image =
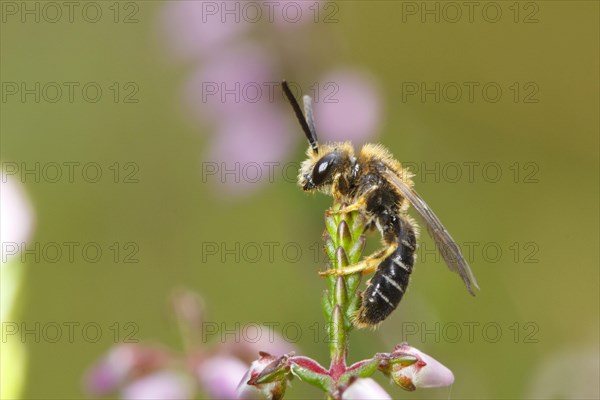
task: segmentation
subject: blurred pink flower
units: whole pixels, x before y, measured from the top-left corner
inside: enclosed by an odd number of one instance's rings
[[[364,379],[359,379],[350,385],[349,388],[345,390],[342,396],[342,400],[391,400],[390,396],[377,382],[370,378],[366,378]]]
[[[256,359],[256,355],[263,351],[278,357],[290,353],[294,352],[298,349],[293,344],[287,341],[280,335],[269,328],[261,325],[254,324],[242,327],[241,331],[246,333],[243,336],[245,340],[234,342],[226,342],[218,349],[219,353],[232,355],[242,360],[248,364],[250,364]],[[256,340],[247,340],[255,337],[259,338]]]
[[[15,305],[24,277],[25,270],[18,257],[25,243],[31,238],[35,219],[33,207],[23,185],[19,180],[18,169],[14,163],[6,163],[6,170],[0,170],[0,235],[1,242],[0,258],[1,273],[0,286],[0,318],[4,328],[4,322],[13,320]],[[27,366],[27,348],[25,343],[17,340],[11,341],[2,341],[1,361],[2,365],[8,365],[7,361],[10,361],[10,368],[0,368],[1,396],[8,398],[20,398]]]
[[[183,85],[181,97],[184,107],[195,123],[214,133],[201,160],[223,163],[223,170],[229,171],[248,167],[249,163],[281,162],[292,152],[292,145],[303,139],[300,132],[290,108],[282,108],[280,83],[285,75],[281,67],[293,63],[299,48],[286,55],[284,44],[298,34],[296,28],[316,23],[325,23],[333,10],[322,1],[286,1],[258,3],[252,2],[173,1],[165,7],[162,17],[167,44],[178,59],[195,59],[193,71]],[[323,141],[331,140],[364,142],[376,132],[380,118],[380,97],[374,81],[365,74],[348,69],[330,73],[325,80],[316,83],[319,91],[315,100],[315,113],[318,131]],[[263,165],[260,178],[246,177],[238,171],[221,181],[226,192],[240,194],[251,193],[269,178],[269,167]],[[253,16],[259,16],[259,21],[252,20]],[[311,43],[307,40],[295,43]]]
[[[235,398],[240,381],[248,370],[249,360],[256,358],[258,343],[262,343],[261,350],[277,349],[281,351],[296,348],[283,340],[280,336],[275,334],[269,339],[250,344],[243,339],[238,343],[225,343],[208,353],[196,352],[182,355],[146,345],[122,344],[116,346],[87,372],[85,379],[85,387],[87,392],[94,396],[107,396],[119,391],[124,399],[178,399],[193,398],[196,391],[195,380],[211,399],[228,399]],[[181,371],[176,371],[172,368],[177,365],[181,367]],[[184,369],[188,365],[190,370]],[[246,337],[240,333],[241,338]]]
[[[241,116],[255,113],[259,105],[265,107],[274,105],[274,95],[279,95],[279,84],[276,71],[275,61],[265,49],[253,43],[244,43],[223,49],[198,67],[184,86],[184,101],[191,112],[202,123],[219,123],[237,119]]]
[[[109,350],[107,354],[87,372],[85,381],[87,391],[95,395],[105,395],[114,391],[129,379],[135,376],[142,375],[148,371],[156,370],[166,365],[169,360],[169,356],[163,348],[144,346],[136,344],[119,344]]]
[[[104,362],[95,366],[87,375],[85,384],[87,392],[98,396],[107,395],[115,390],[124,382],[127,375],[127,367],[123,367]]]
[[[379,90],[374,80],[365,73],[346,69],[331,72],[320,80],[321,88],[320,98],[316,100],[314,105],[315,121],[320,136],[324,139],[331,141],[343,141],[364,142],[375,135],[380,126],[382,105]]]
[[[220,51],[223,45],[245,32],[250,26],[244,19],[240,18],[238,23],[234,17],[230,15],[224,20],[222,19],[221,2],[196,0],[196,1],[166,1],[162,15],[162,31],[166,35],[167,45],[170,51],[177,60],[186,61]]]
[[[204,308],[202,299],[196,293],[183,289],[179,289],[174,292],[171,302],[184,344],[185,352],[181,353],[157,346],[142,344],[119,344],[110,349],[85,375],[85,387],[87,392],[94,396],[105,396],[119,393],[126,399],[160,398],[194,398],[199,388],[212,399],[230,399],[235,397],[239,383],[258,353],[269,351],[281,355],[295,351],[295,346],[287,342],[270,328],[259,325],[243,326],[235,335],[227,336],[235,341],[220,343],[207,350],[203,349],[206,336],[202,333]],[[253,326],[257,331],[252,331]]]
[[[239,359],[234,357],[222,356],[219,355],[208,359],[200,363],[197,368],[197,373],[198,379],[201,385],[210,397],[214,399],[233,399],[237,397],[236,393],[239,382],[246,373],[248,369],[248,365]]]
[[[0,210],[2,217],[0,221],[0,234],[3,242],[1,256],[2,262],[11,258],[15,254],[4,254],[5,250],[9,250],[9,244],[14,244],[20,247],[21,243],[27,241],[31,235],[34,221],[33,208],[22,184],[11,175],[7,175],[5,171],[1,171],[0,191],[1,195]]]
[[[187,375],[178,372],[165,370],[153,373],[134,381],[123,389],[121,397],[125,400],[181,400],[194,398],[194,384]]]
[[[391,376],[395,383],[407,390],[414,390],[417,388],[428,388],[443,387],[451,385],[454,381],[454,375],[449,369],[433,358],[417,349],[406,344],[402,344],[395,347],[392,354],[408,354],[417,358],[417,362],[411,365],[406,366],[399,363],[392,366]]]
[[[292,149],[295,139],[292,133],[291,121],[282,114],[271,108],[256,109],[256,114],[241,115],[223,122],[218,129],[214,142],[210,144],[202,161],[210,161],[218,163],[221,171],[228,170],[237,170],[237,172],[221,179],[221,188],[228,192],[235,192],[241,194],[245,192],[249,193],[259,188],[259,184],[274,178],[270,172],[268,163],[279,163],[278,168],[273,170],[278,172],[282,171],[281,164]]]

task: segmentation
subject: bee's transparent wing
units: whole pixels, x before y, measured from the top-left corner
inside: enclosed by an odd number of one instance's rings
[[[420,196],[408,185],[392,172],[388,170],[383,173],[388,179],[388,180],[395,185],[403,196],[408,199],[411,204],[424,220],[429,233],[434,240],[446,263],[451,270],[459,274],[471,294],[474,295],[473,287],[479,289],[476,281],[466,261],[463,256],[459,247],[444,227],[439,219]]]

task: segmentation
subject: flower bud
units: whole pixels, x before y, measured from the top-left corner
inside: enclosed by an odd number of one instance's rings
[[[289,355],[285,355],[281,357],[277,358],[267,353],[261,352],[259,359],[253,362],[239,384],[237,391],[238,398],[242,399],[255,398],[257,393],[270,400],[278,400],[283,398],[287,385],[288,381],[291,377],[289,362]]]
[[[454,377],[451,371],[446,367],[433,358],[417,349],[406,344],[396,346],[391,354],[391,366],[390,373],[393,381],[404,389],[411,391],[417,388],[429,388],[449,386],[454,382]],[[415,357],[417,361],[403,362],[402,360],[409,359]],[[396,363],[392,358],[397,358]]]

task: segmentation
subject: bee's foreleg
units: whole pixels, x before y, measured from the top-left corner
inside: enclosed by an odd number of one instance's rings
[[[377,251],[360,262],[358,263],[337,269],[332,269],[318,273],[321,276],[336,275],[340,276],[352,274],[360,272],[366,274],[374,272],[382,261],[395,252],[398,246],[396,243],[392,243],[386,248]]]
[[[342,175],[341,174],[337,174],[333,179],[333,181],[331,187],[331,194],[333,198],[337,201],[341,201],[342,200],[344,196],[340,189],[340,180],[342,179]],[[331,213],[331,210],[327,211]]]
[[[355,202],[351,204],[337,210],[329,210],[329,215],[338,214],[344,214],[352,212],[366,209],[367,204],[369,196],[375,192],[379,187],[375,185],[367,190],[359,196]]]

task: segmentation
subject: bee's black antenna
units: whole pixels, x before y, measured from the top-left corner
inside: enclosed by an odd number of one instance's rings
[[[306,117],[303,113],[297,101],[291,91],[285,79],[282,83],[283,90],[291,105],[302,128],[315,154],[318,153],[318,144],[316,132],[314,124],[312,109],[312,101],[309,96],[304,96],[304,102]]]

